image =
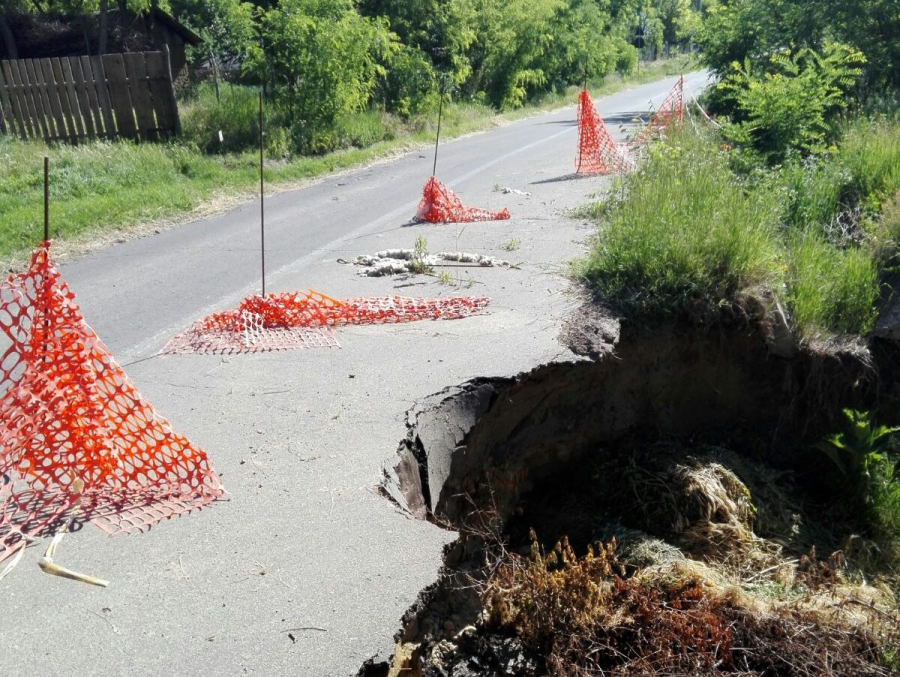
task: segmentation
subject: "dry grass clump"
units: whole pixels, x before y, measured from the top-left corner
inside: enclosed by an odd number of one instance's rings
[[[749,490],[734,471],[719,461],[701,457],[689,457],[681,462],[672,462],[661,469],[634,467],[629,474],[629,480],[636,495],[655,497],[644,506],[649,521],[656,526],[655,532],[667,535],[684,551],[697,559],[727,564],[736,569],[757,571],[775,565],[780,558],[781,548],[777,543],[757,537],[752,528],[758,514]]]
[[[482,630],[516,636],[527,648],[544,657],[550,675],[625,674],[773,674],[890,675],[889,652],[900,640],[900,617],[878,608],[873,601],[840,594],[816,562],[808,571],[828,593],[809,592],[803,599],[787,604],[766,603],[747,594],[708,565],[685,559],[628,579],[615,556],[615,541],[591,549],[580,559],[564,539],[545,558],[534,537],[530,557],[510,553],[484,587],[485,619]]]
[[[571,484],[574,493],[563,496],[554,484],[530,508],[542,510],[552,506],[556,495],[559,511],[544,522],[553,530],[567,517],[583,536],[591,514],[599,510],[608,518],[627,520],[588,547],[581,538],[574,547],[565,537],[546,555],[532,530],[530,555],[503,550],[481,587],[484,609],[481,632],[515,637],[530,651],[542,657],[550,675],[625,674],[719,674],[883,675],[900,668],[900,611],[890,592],[853,580],[841,552],[820,559],[811,543],[829,541],[804,512],[788,475],[721,448],[707,447],[692,454],[677,454],[673,448],[640,448],[613,484],[604,481],[614,475],[601,467],[590,473],[580,469],[572,477],[587,476],[591,482]]]

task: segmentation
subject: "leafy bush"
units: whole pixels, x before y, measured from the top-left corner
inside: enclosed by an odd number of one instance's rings
[[[771,56],[771,69],[767,72],[757,72],[748,59],[743,65],[735,63],[727,77],[717,86],[730,96],[734,108],[735,122],[725,126],[726,135],[735,143],[748,144],[771,158],[779,159],[795,150],[805,153],[823,152],[834,137],[836,116],[847,107],[845,95],[861,73],[862,53],[844,45],[829,43],[820,53],[809,49],[801,49],[794,55],[789,51]]]
[[[747,195],[729,171],[727,157],[716,146],[714,139],[684,133],[653,149],[651,159],[625,183],[623,194],[605,209],[605,218],[590,256],[577,270],[604,296],[629,311],[637,314],[658,313],[667,314],[696,310],[698,305],[712,308],[735,297],[743,289],[778,278],[776,228],[778,212],[776,202],[764,193]]]
[[[336,150],[342,148],[367,148],[381,141],[388,141],[394,137],[395,131],[389,123],[391,117],[375,109],[341,116],[335,120],[334,127],[333,145],[326,150]]]
[[[872,534],[880,543],[883,549],[896,551],[883,553],[890,556],[900,552],[900,470],[897,459],[892,457],[889,450],[900,428],[876,425],[872,413],[844,409],[845,431],[828,436],[815,446],[832,461],[847,483],[850,496],[856,503],[860,515],[872,530]]]
[[[794,322],[801,336],[808,339],[824,333],[855,334],[864,335],[871,331],[877,316],[876,301],[878,297],[878,268],[871,252],[861,247],[838,248],[829,243],[818,233],[810,231],[805,234],[794,236],[789,248],[788,262],[787,293]]]

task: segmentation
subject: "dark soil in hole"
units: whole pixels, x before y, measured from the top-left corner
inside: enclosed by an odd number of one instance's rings
[[[774,469],[753,452],[767,447],[751,431],[709,434],[704,440],[632,437],[573,461],[523,495],[503,526],[489,507],[469,513],[453,564],[406,630],[415,629],[416,656],[409,663],[425,677],[486,675],[677,674],[794,674],[891,675],[891,644],[900,641],[900,617],[890,594],[862,583],[884,573],[864,552],[842,551],[855,527],[853,517],[799,485],[794,472]],[[816,552],[836,555],[818,560]]]
[[[701,559],[706,553],[692,551],[682,536],[690,524],[704,517],[706,496],[697,491],[693,501],[687,483],[697,480],[691,472],[703,469],[712,481],[726,480],[724,488],[740,493],[745,488],[727,485],[728,479],[740,481],[749,493],[736,497],[748,525],[758,537],[770,540],[792,557],[801,557],[814,547],[821,552],[838,550],[843,545],[836,534],[851,533],[856,525],[834,505],[834,493],[823,492],[823,487],[839,487],[839,476],[828,467],[817,463],[818,479],[812,483],[807,475],[788,468],[777,469],[766,459],[773,457],[768,441],[749,431],[710,431],[693,439],[630,437],[611,447],[599,448],[568,465],[524,495],[504,529],[513,549],[530,549],[529,532],[534,529],[546,549],[566,537],[576,553],[583,554],[590,545],[616,538],[621,548],[638,533],[675,544]],[[712,521],[724,522],[729,519],[722,506],[713,509]]]
[[[442,392],[410,413],[410,434],[386,474],[385,491],[404,508],[461,533],[446,554],[443,576],[405,617],[391,674],[460,677],[471,675],[704,674],[891,674],[900,667],[900,621],[896,601],[898,577],[843,504],[841,479],[812,444],[837,425],[842,407],[890,409],[895,351],[886,345],[876,359],[865,349],[802,351],[789,360],[769,356],[762,337],[746,326],[709,331],[672,328],[624,337],[604,319],[592,315],[580,331],[570,331],[591,361],[547,365],[514,379],[482,379]]]

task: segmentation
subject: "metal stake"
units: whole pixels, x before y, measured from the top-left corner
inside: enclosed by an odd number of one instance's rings
[[[264,123],[263,100],[263,91],[259,92],[259,139],[260,161],[260,223],[261,245],[261,266],[262,288],[262,294],[264,297],[266,293],[265,274],[265,240],[264,217],[264,176],[263,172],[264,166]]]
[[[45,242],[49,240],[49,157],[45,155],[44,160],[44,232],[43,241]]]
[[[442,120],[442,111],[445,88],[445,79],[443,73],[440,78],[440,85],[439,89],[440,95],[439,112],[435,146],[433,171],[431,176],[436,177],[436,170],[438,150]]]

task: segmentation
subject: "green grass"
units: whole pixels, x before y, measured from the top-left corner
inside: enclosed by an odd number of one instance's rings
[[[774,184],[771,188],[783,190],[784,204],[783,220],[788,227],[798,229],[826,227],[838,217],[852,181],[849,171],[840,163],[826,159],[810,160],[805,162],[795,161],[788,164],[773,176]]]
[[[837,158],[848,170],[852,178],[855,197],[870,207],[877,210],[883,200],[896,194],[900,189],[900,122],[890,121],[883,119],[875,121],[860,119],[850,124],[837,151]]]
[[[787,302],[799,338],[806,340],[829,334],[866,335],[872,331],[876,318],[883,251],[897,252],[900,214],[895,200],[886,200],[881,216],[866,216],[876,224],[879,241],[859,230],[845,234],[831,226],[845,208],[844,197],[865,179],[877,186],[890,186],[890,170],[879,162],[855,175],[843,162],[845,150],[840,148],[834,157],[775,169],[758,181],[748,181],[731,170],[730,152],[720,150],[716,136],[685,131],[653,147],[649,158],[638,172],[626,179],[608,202],[594,204],[588,212],[601,223],[590,255],[576,265],[576,271],[603,297],[634,317],[704,315],[757,289],[767,288]]]
[[[576,269],[602,295],[632,314],[643,316],[695,312],[732,299],[740,291],[778,276],[777,209],[772,201],[746,195],[742,187],[732,180],[727,159],[712,139],[686,133],[677,136],[669,143],[655,146],[652,157],[624,184],[624,192],[602,211],[603,220],[593,251]]]
[[[787,295],[794,322],[802,338],[810,339],[828,333],[867,335],[872,330],[877,315],[878,281],[879,271],[873,256],[868,249],[860,247],[839,248],[827,242],[817,234],[810,232],[794,239],[789,246]]]
[[[251,198],[258,184],[258,154],[254,148],[258,133],[256,92],[245,87],[221,87],[221,103],[217,105],[212,88],[201,88],[198,97],[182,108],[184,135],[179,141],[163,144],[137,144],[125,141],[88,143],[78,146],[25,142],[0,135],[0,257],[16,267],[23,263],[25,255],[42,237],[42,157],[48,154],[51,162],[51,236],[62,240],[89,241],[102,233],[120,233],[140,224],[174,220],[196,210],[210,211],[241,198]],[[267,154],[273,158],[266,166],[266,182],[272,186],[285,185],[366,164],[374,160],[433,141],[436,123],[432,117],[419,117],[404,121],[375,110],[352,115],[338,120],[325,146],[340,150],[316,156],[291,155],[289,131],[274,124],[267,128]],[[486,106],[468,103],[446,105],[441,137],[447,139],[474,132],[574,101],[574,90],[548,97],[503,116]],[[656,63],[625,79],[614,75],[591,89],[597,96],[691,68],[693,64],[683,59]],[[277,122],[281,113],[267,108],[267,117]],[[225,141],[224,149],[217,138],[221,128]]]
[[[127,142],[98,142],[76,147],[57,145],[50,148],[39,142],[27,143],[0,137],[0,156],[7,160],[0,167],[0,255],[20,262],[22,254],[34,246],[42,236],[42,157],[49,154],[51,160],[51,237],[72,240],[86,239],[99,232],[118,231],[137,224],[175,218],[198,208],[219,196],[228,198],[246,191],[249,198],[258,183],[258,154],[251,152],[221,156],[208,156],[181,144],[135,144]],[[266,168],[266,180],[272,183],[297,181],[356,166],[396,148],[385,144],[377,144],[365,150],[353,149],[321,157],[301,157],[288,162],[277,162]]]

